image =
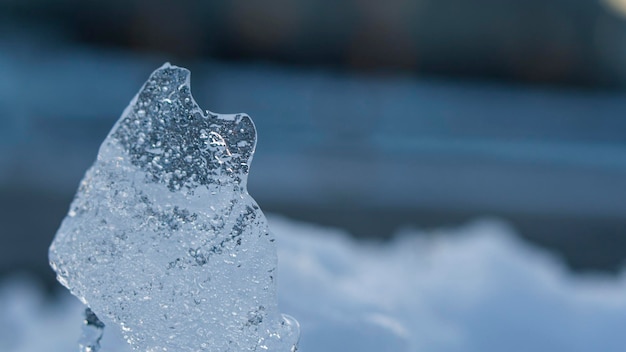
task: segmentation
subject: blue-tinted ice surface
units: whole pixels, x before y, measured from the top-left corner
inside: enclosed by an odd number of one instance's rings
[[[247,177],[256,142],[256,129],[246,114],[222,115],[202,111],[191,96],[188,70],[166,64],[154,72],[132,101],[101,146],[95,163],[87,172],[72,204],[50,248],[50,261],[59,281],[84,303],[108,326],[117,326],[134,349],[144,351],[294,351],[299,335],[298,322],[277,312],[276,275],[277,258],[274,240],[263,214],[246,189]]]

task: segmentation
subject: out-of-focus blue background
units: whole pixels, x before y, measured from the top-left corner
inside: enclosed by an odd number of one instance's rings
[[[401,226],[434,227],[457,224],[479,216],[497,216],[509,221],[525,239],[554,251],[574,269],[614,271],[622,267],[626,253],[626,45],[626,0],[420,0],[248,1],[176,2],[135,0],[98,2],[0,0],[0,274],[27,270],[53,283],[53,275],[47,266],[47,249],[83,174],[94,159],[101,141],[151,71],[166,61],[192,69],[193,92],[200,105],[217,112],[247,112],[257,124],[259,140],[249,183],[250,192],[266,212],[280,213],[302,220],[346,228],[357,237],[388,237]]]

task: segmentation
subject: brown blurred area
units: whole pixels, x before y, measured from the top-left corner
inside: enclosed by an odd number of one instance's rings
[[[152,52],[164,52],[174,58],[187,59],[206,57],[228,60],[247,60],[277,62],[283,64],[327,67],[372,72],[402,71],[422,75],[474,77],[518,82],[583,86],[622,87],[626,79],[626,5],[624,0],[415,0],[336,0],[267,0],[197,1],[133,0],[91,1],[65,0],[50,2],[39,0],[23,1],[5,0],[0,3],[0,12],[6,16],[55,26],[78,42]]]

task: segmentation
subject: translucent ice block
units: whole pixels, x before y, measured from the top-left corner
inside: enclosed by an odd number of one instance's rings
[[[50,261],[59,281],[92,310],[107,327],[117,326],[134,349],[144,351],[295,351],[299,333],[296,321],[278,312],[276,292],[276,273],[277,259],[274,238],[259,207],[247,193],[246,181],[256,142],[256,129],[246,114],[223,115],[202,111],[191,96],[188,70],[166,64],[154,72],[124,112],[100,148],[96,162],[87,172],[50,248]]]

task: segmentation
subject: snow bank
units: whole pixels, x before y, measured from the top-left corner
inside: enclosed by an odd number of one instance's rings
[[[302,327],[300,352],[366,351],[461,351],[465,352],[622,351],[626,345],[626,335],[622,330],[626,323],[626,276],[572,275],[556,258],[520,242],[506,224],[492,220],[479,221],[456,229],[444,229],[425,233],[415,230],[401,231],[391,243],[365,243],[354,240],[340,230],[299,223],[270,215],[270,225],[279,240],[279,287],[281,310],[298,317]],[[0,352],[69,351],[75,349],[80,330],[81,308],[79,303],[64,293],[48,301],[30,279],[9,279],[0,285]],[[122,351],[119,339],[108,331],[103,342],[103,351]]]

